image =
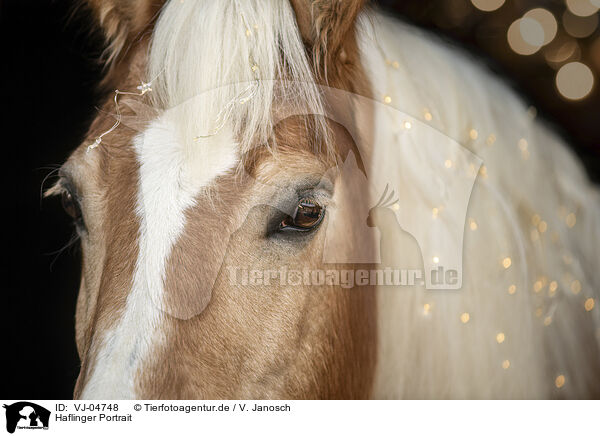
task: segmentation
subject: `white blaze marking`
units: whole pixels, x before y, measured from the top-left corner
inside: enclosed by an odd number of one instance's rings
[[[139,253],[135,269],[132,288],[127,298],[124,314],[115,328],[107,332],[100,339],[99,351],[91,373],[81,395],[81,399],[131,399],[137,396],[135,389],[135,375],[141,365],[164,339],[161,327],[164,317],[160,309],[163,300],[165,265],[174,244],[182,233],[185,225],[184,210],[195,205],[199,191],[217,177],[232,168],[237,161],[236,145],[230,135],[224,132],[214,137],[188,147],[178,140],[172,124],[163,118],[153,122],[145,132],[135,138],[134,143],[140,165],[140,176],[137,211],[140,220]]]

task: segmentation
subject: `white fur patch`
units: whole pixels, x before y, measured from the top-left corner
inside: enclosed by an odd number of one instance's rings
[[[237,146],[225,128],[220,134],[188,148],[177,136],[172,122],[168,121],[168,114],[150,124],[147,131],[135,138],[134,142],[140,166],[140,176],[137,211],[140,221],[139,252],[131,291],[128,295],[123,317],[119,321],[117,327],[105,333],[92,372],[81,395],[81,399],[132,399],[138,396],[135,390],[135,375],[141,365],[164,339],[160,328],[165,315],[161,311],[163,301],[165,266],[173,246],[183,231],[185,224],[185,210],[195,205],[198,194],[217,177],[234,167],[237,161]]]

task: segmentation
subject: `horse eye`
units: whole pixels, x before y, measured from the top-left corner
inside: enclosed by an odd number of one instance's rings
[[[311,230],[318,226],[322,220],[325,213],[325,208],[318,204],[315,200],[308,198],[304,198],[299,201],[294,213],[293,216],[288,216],[280,223],[279,230],[307,231]]]
[[[66,213],[77,223],[82,223],[82,215],[80,207],[78,202],[69,191],[65,191],[62,195],[61,202],[62,200],[62,205]]]

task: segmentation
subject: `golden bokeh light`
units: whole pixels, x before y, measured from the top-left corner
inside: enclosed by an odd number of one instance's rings
[[[586,311],[592,311],[595,305],[595,301],[593,298],[589,298],[585,300],[584,307]]]
[[[520,33],[524,41],[528,44],[534,47],[538,47],[538,48],[544,44],[545,37],[545,33],[542,24],[536,20],[532,18],[528,17],[523,17],[519,22],[519,27]]]
[[[528,145],[528,141],[524,138],[520,138],[518,142],[518,144],[519,148],[523,151],[527,149]]]
[[[577,16],[567,11],[565,11],[562,17],[562,24],[568,34],[577,38],[585,38],[591,35],[596,29],[598,25],[598,15],[596,14],[586,17]]]
[[[561,374],[562,375],[558,375],[555,379],[555,385],[557,388],[561,388],[564,386],[565,382],[565,376]]]
[[[502,332],[501,332],[496,335],[496,341],[500,344],[504,342],[505,340],[505,334]]]
[[[534,8],[525,13],[522,18],[515,20],[510,26],[507,33],[507,38],[509,45],[514,52],[523,55],[530,55],[536,53],[541,47],[549,44],[553,41],[557,34],[558,28],[557,20],[551,12],[543,8]]]
[[[508,289],[508,293],[511,295],[514,295],[516,292],[516,285],[512,284],[514,285],[510,285]]]
[[[558,27],[557,22],[553,14],[547,10],[543,8],[536,8],[527,12],[524,16],[524,18],[532,19],[539,23],[543,31],[543,36],[542,45],[548,44],[553,40],[556,35]],[[525,36],[524,34],[524,38],[529,42]]]
[[[507,33],[507,38],[509,45],[514,52],[521,55],[531,55],[537,52],[542,45],[544,38],[544,32],[540,23],[530,18],[522,18],[514,21],[510,26]]]
[[[470,319],[470,314],[466,312],[464,313],[462,313],[460,317],[461,322],[464,324],[468,323]]]
[[[504,360],[502,363],[502,368],[504,369],[508,369],[510,366],[511,365],[509,360]]]
[[[562,66],[557,73],[555,81],[557,89],[562,96],[571,100],[579,100],[587,96],[592,90],[594,83],[594,77],[590,68],[586,65],[580,62],[571,62]]]
[[[470,219],[469,222],[469,228],[473,231],[477,230],[478,226],[477,222],[473,219]]]
[[[581,54],[581,50],[576,40],[566,35],[561,35],[545,48],[544,52],[544,56],[547,62],[554,68],[559,68],[565,62],[572,60],[579,60]]]
[[[592,0],[566,0],[567,7],[569,11],[575,15],[585,17],[589,16],[596,13],[599,8]]]
[[[506,269],[507,269],[511,266],[512,262],[511,258],[509,257],[505,257],[502,262],[503,267]]]
[[[472,4],[478,9],[487,12],[493,11],[499,9],[505,2],[505,0],[471,0]]]

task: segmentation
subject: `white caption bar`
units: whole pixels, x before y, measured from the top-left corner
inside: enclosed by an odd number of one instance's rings
[[[396,434],[491,435],[524,434],[527,430],[533,434],[557,435],[594,433],[598,431],[596,419],[600,401],[60,401],[38,400],[3,400],[2,427],[1,433],[12,432],[17,435],[40,434],[31,431],[43,429],[43,435],[119,435],[142,434],[146,436],[170,434],[242,434],[279,435],[300,434],[307,436],[314,434],[375,434],[392,432]]]

